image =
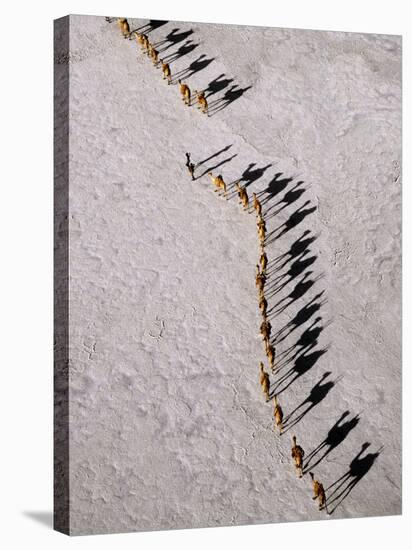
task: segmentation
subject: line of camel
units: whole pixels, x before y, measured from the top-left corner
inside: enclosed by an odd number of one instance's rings
[[[272,373],[276,373],[278,368],[276,361],[276,349],[270,340],[272,327],[268,317],[268,303],[265,294],[268,260],[265,247],[267,243],[266,224],[262,211],[262,205],[256,193],[253,193],[253,208],[256,212],[257,220],[257,230],[260,246],[260,253],[259,262],[256,266],[256,272],[255,283],[258,290],[258,306],[263,318],[260,328],[260,333],[263,339],[266,354]],[[361,450],[351,463],[349,470],[326,490],[341,482],[330,496],[332,497],[343,486],[342,493],[332,500],[349,493],[359,480],[363,477],[373,464],[379,453],[361,456],[370,444],[364,443]],[[173,82],[169,63],[159,57],[157,46],[152,44],[145,32],[131,31],[127,18],[116,18],[123,38],[135,38],[142,50],[152,61],[155,67],[161,67],[163,75],[169,85]],[[310,468],[303,465],[305,451],[297,442],[297,438],[293,434],[292,441],[291,455],[299,478]],[[318,501],[319,510],[324,510],[329,514],[327,506],[325,489],[322,483],[309,471],[312,483],[313,499]],[[282,435],[284,428],[284,414],[277,395],[275,392],[273,414],[275,431]],[[262,360],[259,365],[260,374],[259,380],[267,403],[270,399],[270,393],[271,383],[269,374],[266,370]],[[207,172],[215,188],[214,191],[228,200],[228,186],[220,174],[215,176],[211,171]],[[242,186],[235,182],[239,203],[243,205],[243,210],[250,213],[250,199],[247,192],[246,185]],[[182,99],[187,106],[193,105],[191,91],[188,85],[177,78]],[[194,90],[198,107],[204,114],[209,115],[209,107],[204,91],[200,92]],[[196,165],[191,161],[190,153],[186,153],[186,167],[191,177],[194,181]],[[151,21],[146,27],[152,29],[166,22]],[[350,411],[346,411],[332,429],[339,431],[339,424],[344,417],[348,415]],[[359,422],[358,416],[347,423],[351,429]],[[307,457],[309,462],[313,459],[319,449],[317,448]],[[106,17],[107,22],[112,22],[115,18]],[[327,441],[322,443],[320,447],[328,445]],[[348,480],[350,485],[344,486]],[[240,95],[244,92],[247,88],[241,91]]]
[[[200,91],[194,90],[192,95],[191,90],[188,85],[181,80],[182,73],[188,77],[209,65],[214,59],[202,59],[206,56],[201,55],[196,61],[192,63],[187,71],[180,71],[175,76],[175,80],[173,80],[170,63],[193,50],[196,46],[189,43],[184,47],[180,48],[176,55],[169,55],[168,60],[160,57],[159,45],[162,46],[164,41],[162,41],[157,44],[151,43],[148,36],[148,31],[144,32],[140,32],[136,30],[131,31],[129,23],[126,18],[117,18],[117,22],[120,28],[121,33],[125,39],[131,39],[135,38],[137,43],[141,46],[143,53],[149,57],[156,68],[162,67],[163,79],[167,81],[167,85],[171,84],[178,83],[183,102],[188,106],[197,104],[198,109],[207,116],[211,116],[210,109],[205,90]],[[214,114],[232,102],[243,95],[251,86],[242,89],[235,84],[225,93],[224,97],[214,101],[213,106]],[[224,80],[220,79],[225,75],[221,75],[209,85],[210,89],[213,85],[223,88],[228,84],[234,80],[232,79]],[[173,31],[168,38],[173,44],[182,39],[181,36],[186,37],[190,33],[184,33],[179,36],[176,32],[173,38]],[[113,18],[107,17],[106,20],[111,23]],[[213,90],[211,89],[209,95],[213,95]],[[152,26],[148,25],[148,28],[152,30]],[[194,101],[193,98],[193,93],[196,98]],[[165,46],[162,51],[167,50]]]

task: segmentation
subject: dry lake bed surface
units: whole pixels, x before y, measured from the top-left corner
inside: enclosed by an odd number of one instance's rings
[[[70,533],[81,534],[392,515],[401,513],[401,109],[401,37],[395,36],[173,22],[129,19],[130,28],[145,30],[171,68],[173,83],[169,86],[135,40],[124,39],[115,19],[70,15],[70,55],[56,57],[56,99],[63,92],[58,67],[68,62],[70,79],[69,154],[70,348]],[[260,252],[254,209],[244,213],[233,184],[238,181],[260,197],[267,226],[268,279],[265,292],[277,355],[277,373],[270,372],[259,331],[261,321],[255,275]],[[285,416],[285,431],[281,437],[273,426],[273,399],[266,403],[259,382],[259,361],[264,361]],[[176,79],[180,78],[195,90],[206,90],[210,116],[183,104]],[[309,470],[325,485],[329,516],[313,500]],[[290,454],[293,434],[305,451],[304,476],[298,479]],[[215,191],[207,172],[221,174],[228,185],[227,201]],[[190,152],[196,168],[193,182],[185,166],[185,152]]]

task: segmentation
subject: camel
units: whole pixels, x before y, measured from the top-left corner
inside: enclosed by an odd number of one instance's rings
[[[143,35],[143,52],[148,55],[149,55],[150,49],[151,44],[150,43],[148,38],[147,35]]]
[[[147,42],[147,52],[146,50],[147,55],[151,58],[153,57],[154,48],[152,44],[148,41]]]
[[[260,370],[260,383],[262,387],[263,385],[265,375],[264,366],[263,362],[260,362],[259,366]]]
[[[261,323],[260,332],[264,340],[266,341],[270,339],[271,331],[271,324],[269,321],[265,320]]]
[[[274,368],[274,364],[276,353],[276,352],[275,348],[271,345],[269,344],[266,351],[268,359],[270,363],[272,371]]]
[[[292,441],[293,439],[293,444],[291,452],[291,455],[295,462],[295,466],[298,472],[298,475],[300,479],[303,475],[302,471],[303,467],[303,458],[305,453],[301,446],[297,445],[296,442],[296,436],[293,436]]]
[[[167,79],[167,82],[169,86],[171,82],[171,72],[169,64],[164,62],[161,58],[159,61],[161,61],[160,62],[163,74],[163,79]]]
[[[268,334],[264,334],[266,335],[263,335],[263,340],[265,347],[265,351],[267,354],[270,344],[270,338]]]
[[[238,193],[238,194],[240,201],[243,205],[244,210],[248,211],[249,205],[249,199],[247,194],[246,187],[242,186],[242,188],[236,181],[236,186]]]
[[[182,96],[183,101],[189,106],[190,106],[191,94],[189,87],[186,84],[182,83],[180,79],[178,81],[180,92]]]
[[[227,188],[226,184],[221,176],[220,177],[220,186],[223,190],[223,194],[226,199],[228,198],[227,195]]]
[[[138,44],[143,45],[143,36],[145,36],[141,33],[138,33],[136,30],[134,33],[134,35]]]
[[[266,278],[265,274],[261,273],[259,274],[261,275],[256,276],[256,286],[258,287],[259,291],[259,292],[263,292],[266,280]]]
[[[203,113],[208,114],[208,103],[206,99],[205,94],[203,91],[199,93],[196,89],[194,92],[196,94],[199,105],[199,107],[202,111]]]
[[[261,295],[259,301],[259,308],[263,316],[266,318],[267,312],[267,301],[264,295]]]
[[[118,23],[121,31],[124,37],[124,38],[128,38],[130,35],[130,29],[129,24],[126,18],[118,18]]]
[[[262,226],[259,226],[258,233],[260,240],[261,244],[264,243],[266,235],[266,230],[264,225],[260,225]]]
[[[240,186],[239,185],[237,181],[235,184],[237,190],[239,201],[240,203],[241,201],[241,197],[243,192],[243,188]]]
[[[314,478],[314,474],[310,472],[311,479],[312,479],[314,495],[313,500],[319,499],[319,510],[322,510],[322,508],[326,508],[326,497],[324,488],[322,483],[321,483]]]
[[[210,171],[208,174],[210,177],[212,181],[217,188],[217,189],[213,190],[218,193],[221,188],[223,191],[223,195],[227,200],[227,189],[226,184],[223,179],[221,175],[214,177],[212,173]]]
[[[264,393],[266,397],[266,403],[269,399],[270,385],[270,381],[268,373],[264,370],[264,366],[262,362],[260,364],[260,382]]]
[[[280,433],[281,436],[283,429],[283,413],[282,409],[277,400],[277,396],[275,394],[274,398],[275,402],[274,412],[273,413],[275,420],[276,426],[279,427]]]
[[[253,193],[253,199],[254,197],[253,204],[258,216],[261,216],[262,211],[262,207],[260,202],[257,198],[257,197],[256,193]]]
[[[159,61],[159,53],[153,46],[151,49],[151,58],[155,67],[158,65]]]
[[[262,268],[262,272],[266,273],[266,269],[268,261],[267,256],[265,252],[263,252],[260,257],[260,261]]]

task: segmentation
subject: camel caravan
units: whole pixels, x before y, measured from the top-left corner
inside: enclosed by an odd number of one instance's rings
[[[264,351],[270,368],[266,372],[264,363],[260,360],[259,367],[259,379],[265,402],[271,401],[271,383],[270,374],[274,375],[277,369],[276,362],[276,349],[271,342],[271,335],[272,327],[267,314],[268,303],[265,294],[265,287],[267,280],[267,268],[269,262],[265,247],[266,243],[266,224],[261,203],[257,194],[253,192],[253,208],[256,212],[257,222],[257,231],[260,248],[260,254],[256,270],[255,283],[258,290],[258,305],[262,318],[260,333],[264,346]],[[131,32],[129,22],[124,18],[118,18],[117,22],[124,38],[135,38],[143,53],[149,57],[156,68],[161,68],[162,74],[168,85],[172,84],[172,72],[169,64],[159,57],[160,53],[150,41],[147,34],[135,31]],[[177,82],[182,100],[187,107],[197,104],[197,108],[204,114],[209,116],[209,107],[204,91],[194,90],[193,96],[190,87],[179,78]],[[293,436],[291,454],[298,477],[302,478],[304,474],[303,462],[305,453],[302,447],[297,444],[296,436]],[[273,410],[273,430],[281,435],[284,431],[284,414],[276,393],[273,396],[274,405]],[[313,499],[318,501],[319,510],[326,510],[326,495],[322,483],[315,479],[313,473],[309,471],[312,482],[313,492]],[[217,194],[228,200],[227,189],[228,187],[221,174],[215,175],[211,172],[207,172]],[[235,184],[239,202],[246,213],[251,213],[246,185],[241,186],[239,179]],[[192,162],[190,153],[186,153],[186,166],[192,180],[196,180],[195,175],[196,165]]]
[[[154,66],[157,68],[161,67],[163,76],[163,80],[167,80],[168,85],[172,84],[172,72],[169,64],[159,57],[159,53],[160,53],[150,41],[147,34],[136,31],[130,32],[130,26],[126,18],[118,18],[117,21],[121,32],[124,38],[132,39],[134,37],[137,43],[141,48],[142,52],[152,60]],[[179,90],[185,105],[190,106],[196,103],[199,110],[204,114],[208,116],[209,114],[208,108],[209,108],[207,100],[205,95],[205,91],[200,91],[194,90],[194,96],[196,99],[195,103],[191,103],[192,94],[189,86],[178,79]]]

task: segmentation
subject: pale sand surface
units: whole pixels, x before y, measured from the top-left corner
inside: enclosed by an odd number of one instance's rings
[[[198,47],[171,64],[174,75],[197,59],[214,61],[185,81],[199,91],[220,75],[234,81],[208,98],[212,105],[235,83],[246,92],[210,118],[183,105],[177,85],[168,86],[134,41],[124,40],[115,22],[107,23],[104,17],[71,16],[70,75],[70,446],[71,533],[80,534],[400,514],[401,510],[401,315],[400,288],[401,38],[390,36],[169,22],[148,34],[157,43],[174,29],[194,32],[186,37]],[[315,283],[283,311],[270,314],[274,334],[299,315],[300,324],[277,345],[278,354],[285,353],[279,374],[270,377],[286,416],[303,403],[320,379],[323,385],[313,408],[300,419],[310,401],[290,416],[289,429],[281,438],[273,431],[273,402],[265,403],[259,384],[258,363],[265,358],[259,330],[261,319],[254,280],[259,251],[255,215],[244,213],[232,188],[228,202],[216,195],[207,174],[192,182],[185,168],[185,151],[190,151],[195,164],[229,147],[197,168],[198,177],[212,168],[230,184],[252,169],[248,193],[271,190],[262,196],[269,234],[301,207],[302,220],[278,239],[269,238],[269,308],[288,305],[288,297],[304,276]],[[315,476],[324,483],[333,515],[317,511],[308,474],[298,480],[289,454],[294,433],[309,457],[346,410],[349,432],[319,464],[327,446],[313,458]],[[311,241],[307,254],[283,265],[275,262],[306,230]],[[299,337],[311,326],[314,343],[299,360]],[[354,476],[327,489],[346,473],[365,442],[371,443],[354,466]],[[288,283],[286,274],[295,260],[295,269],[306,268]],[[185,41],[170,46],[161,56],[173,54]],[[284,287],[276,294],[276,278],[284,274]],[[129,19],[132,30],[148,21]],[[291,368],[301,369],[276,385]]]

